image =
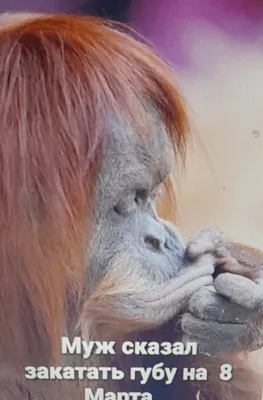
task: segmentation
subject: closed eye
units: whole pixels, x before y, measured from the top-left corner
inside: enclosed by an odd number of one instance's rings
[[[123,199],[116,204],[113,208],[114,212],[120,215],[128,215],[135,210],[137,206],[145,206],[149,203],[153,204],[162,193],[161,187],[157,186],[154,190],[150,191],[149,189],[138,189],[136,190],[134,195],[131,194],[127,196],[123,196]]]
[[[147,201],[147,200],[150,196],[150,194],[148,190],[144,189],[139,189],[141,190],[136,190],[135,199],[135,201],[138,205],[140,202],[141,201]]]
[[[163,195],[163,190],[162,185],[157,185],[153,190],[145,189],[140,189],[136,191],[135,201],[138,203],[140,199],[142,201],[152,200],[150,201],[155,201]]]

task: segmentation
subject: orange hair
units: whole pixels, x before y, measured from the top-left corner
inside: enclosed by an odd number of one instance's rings
[[[40,15],[26,18],[4,18],[0,29],[0,258],[1,262],[0,303],[1,358],[9,363],[42,364],[58,360],[60,338],[66,327],[69,308],[77,306],[82,290],[82,278],[84,270],[84,250],[86,235],[92,220],[93,192],[104,149],[104,139],[107,132],[106,117],[110,112],[127,117],[138,134],[147,130],[147,115],[145,101],[149,99],[159,113],[166,127],[177,154],[184,154],[187,132],[187,121],[180,95],[175,87],[171,70],[146,46],[106,21],[89,17],[64,15]]]

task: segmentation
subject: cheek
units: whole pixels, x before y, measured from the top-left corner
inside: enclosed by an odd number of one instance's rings
[[[87,263],[91,266],[88,268],[98,275],[98,272],[103,273],[110,268],[116,255],[121,252],[130,247],[132,242],[134,241],[134,224],[126,220],[121,223],[118,219],[108,215],[101,215],[94,224],[94,225],[87,248]]]
[[[131,217],[123,218],[113,217],[108,215],[100,218],[94,228],[89,249],[91,269],[97,277],[102,277],[105,273],[111,269],[116,259],[125,260],[127,258],[133,262],[129,266],[122,262],[120,271],[125,272],[129,268],[133,268],[132,274],[145,277],[145,279],[163,282],[177,275],[183,264],[183,259],[184,249],[175,231],[169,230],[161,222],[157,221],[148,214],[144,213],[137,213]],[[163,243],[167,242],[170,247],[164,247],[160,250],[156,248],[156,240]]]

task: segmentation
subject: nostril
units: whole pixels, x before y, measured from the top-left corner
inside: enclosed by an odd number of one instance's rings
[[[170,244],[168,240],[166,240],[164,244],[164,246],[167,250],[171,250],[171,248]]]
[[[146,236],[144,240],[145,243],[147,247],[151,250],[160,251],[161,249],[161,241],[157,238],[153,236]]]

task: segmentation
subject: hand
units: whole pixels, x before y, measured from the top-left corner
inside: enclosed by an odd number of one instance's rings
[[[243,350],[251,351],[259,349],[263,344],[263,268],[261,268],[253,279],[253,274],[247,274],[250,278],[229,272],[222,273],[215,278],[213,285],[202,287],[191,296],[186,311],[182,316],[181,325],[184,334],[183,339],[184,342],[197,342],[199,345],[199,352],[201,353],[213,355],[220,352]],[[220,266],[224,271],[228,270],[243,274],[244,268],[230,254],[223,242],[217,241],[215,248],[210,250],[214,254],[216,264]],[[199,256],[193,246],[190,244],[187,251],[192,258]]]

